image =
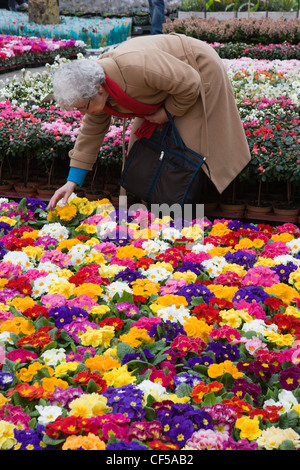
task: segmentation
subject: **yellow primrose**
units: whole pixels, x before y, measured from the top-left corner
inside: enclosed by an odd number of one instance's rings
[[[4,278],[0,278],[0,289],[3,290],[1,289],[5,288],[6,284],[8,283],[8,279]]]
[[[85,204],[79,204],[77,208],[78,208],[78,212],[83,215],[87,217],[93,214],[95,210],[95,206],[91,203],[87,203]]]
[[[157,238],[159,234],[156,230],[150,229],[144,228],[146,229],[136,230],[134,231],[133,235],[133,239],[142,239],[144,240],[153,239]]]
[[[68,299],[74,295],[75,285],[66,281],[54,281],[50,286],[48,290],[48,293],[54,295],[62,295],[66,298]]]
[[[74,296],[87,295],[91,297],[91,299],[97,301],[99,297],[101,297],[103,290],[98,284],[85,282],[78,286],[73,288],[73,294]]]
[[[126,269],[126,266],[121,266],[113,264],[114,265],[105,265],[103,263],[99,269],[99,274],[104,277],[111,278],[109,277],[113,277],[121,271]]]
[[[94,263],[99,264],[103,263],[105,260],[105,255],[102,253],[97,253],[91,252],[85,257],[84,262],[86,264],[90,264]]]
[[[160,268],[166,269],[167,270],[171,272],[175,271],[174,270],[174,269],[171,263],[165,262],[157,262],[153,265],[151,265],[151,267]]]
[[[66,269],[65,268],[60,270],[55,273],[57,276],[67,280],[72,276],[75,274],[71,271],[72,270]]]
[[[28,256],[34,259],[39,260],[43,254],[44,253],[44,249],[40,247],[28,246],[22,248],[22,252],[26,253],[27,255]]]
[[[276,265],[275,261],[273,259],[269,258],[262,257],[258,257],[258,258],[255,264],[254,262],[254,267],[261,266],[268,267],[272,267]]]
[[[232,252],[232,249],[229,247],[215,247],[207,251],[212,257],[216,256],[221,257],[225,256],[228,252]]]
[[[7,311],[5,312],[9,311],[10,308],[8,304],[4,304],[3,302],[0,302],[0,311]]]
[[[106,371],[117,368],[121,367],[121,362],[111,355],[107,353],[107,350],[106,353],[102,355],[96,355],[87,359],[86,360],[84,364],[90,371],[94,371],[96,370],[100,372],[102,374]]]
[[[188,317],[183,324],[183,327],[188,337],[192,338],[196,338],[198,337],[202,339],[206,344],[209,340],[209,335],[213,327],[209,325],[204,321],[203,320],[199,320],[195,317]]]
[[[235,245],[235,249],[237,250],[241,249],[240,250],[247,248],[254,248],[258,249],[263,247],[265,244],[264,240],[258,239],[251,240],[247,238],[244,238],[240,240],[238,244]]]
[[[228,227],[227,224],[227,222],[223,223],[219,222],[214,224],[210,232],[210,236],[218,236],[222,237],[232,232]]]
[[[290,334],[280,334],[273,331],[269,331],[265,330],[264,335],[268,341],[274,343],[279,347],[290,347],[292,346],[294,341],[294,337]]]
[[[10,225],[10,226],[14,226],[17,222],[16,220],[12,219],[9,217],[4,216],[0,216],[0,222],[3,222]]]
[[[226,325],[230,326],[234,328],[237,328],[242,325],[243,322],[249,322],[253,320],[246,310],[242,309],[238,310],[232,309],[228,309],[230,310],[221,310],[219,313],[222,319],[221,325]]]
[[[25,231],[22,233],[22,237],[20,238],[30,238],[34,240],[37,240],[39,237],[39,230],[35,230],[31,231]]]
[[[89,314],[92,316],[96,316],[94,317],[100,316],[100,317],[104,315],[111,310],[110,309],[107,305],[95,305],[89,310]]]
[[[100,394],[96,393],[91,393],[89,394],[84,394],[70,402],[69,405],[70,410],[69,415],[74,416],[78,416],[85,418],[90,418],[101,415],[109,413],[110,409],[107,405],[107,398]]]
[[[110,347],[110,343],[114,336],[115,331],[114,327],[110,326],[105,326],[99,329],[95,329],[91,327],[86,328],[86,332],[81,335],[80,339],[83,346],[88,346],[97,347],[102,346],[106,348]]]
[[[201,227],[197,224],[194,225],[190,227],[184,227],[181,232],[183,236],[187,237],[185,238],[190,238],[194,240],[198,240],[202,238],[204,233]]]
[[[173,279],[178,280],[184,280],[188,282],[186,283],[193,283],[195,282],[197,278],[197,274],[189,270],[185,272],[175,272],[173,276]]]
[[[227,286],[215,284],[210,284],[209,286],[209,290],[214,293],[216,298],[223,299],[225,299],[231,302],[235,294],[238,290],[239,288],[235,286]]]
[[[10,399],[6,398],[1,392],[0,395],[0,411],[2,407],[10,402]]]
[[[85,242],[85,245],[92,247],[93,247],[98,244],[99,244],[99,240],[95,237],[93,237],[89,239]]]
[[[300,318],[300,313],[299,309],[293,306],[288,306],[285,310],[284,314],[287,315],[291,315],[297,318]]]
[[[69,239],[63,240],[59,242],[56,248],[56,250],[61,251],[64,249],[70,250],[74,245],[82,243],[78,239],[74,238],[75,239]]]
[[[243,373],[238,370],[236,366],[232,363],[232,361],[227,360],[221,363],[214,363],[210,365],[209,366],[207,372],[209,377],[214,379],[221,376],[225,373],[227,372],[232,375],[232,377],[236,379],[242,377]]]
[[[235,263],[230,264],[229,262],[228,264],[224,265],[222,269],[222,273],[227,273],[228,271],[233,272],[240,276],[241,277],[245,276],[247,272],[242,266]]]
[[[271,238],[272,240],[277,242],[278,241],[282,241],[283,243],[287,243],[293,240],[294,238],[294,236],[292,234],[288,233],[282,233],[278,234],[274,234]]]
[[[136,377],[132,375],[135,371],[129,372],[126,364],[118,368],[115,368],[103,373],[103,378],[106,382],[109,387],[115,387],[115,388],[124,386],[125,385],[136,382]]]
[[[42,369],[47,370],[50,376],[52,376],[54,372],[53,368],[50,367],[44,364],[37,362],[32,362],[27,368],[25,367],[22,368],[18,371],[16,371],[16,375],[18,379],[19,380],[23,382],[31,382],[32,380],[36,375],[38,371]]]
[[[8,421],[2,420],[0,420],[0,450],[8,450],[12,448],[16,443],[17,445],[17,440],[15,439],[14,432],[17,428],[15,425]]]
[[[283,283],[278,283],[271,286],[272,287],[267,287],[264,289],[266,293],[270,295],[274,295],[281,299],[284,302],[289,305],[295,298],[298,299],[300,298],[299,291],[298,293],[296,289]]]
[[[59,219],[60,219],[67,222],[72,220],[76,217],[77,213],[77,210],[75,206],[73,205],[68,204],[62,207],[58,206],[56,208],[56,213]]]
[[[144,256],[145,254],[143,249],[135,247],[132,245],[125,245],[127,246],[122,246],[117,249],[115,256],[120,259],[127,258],[134,260],[134,259],[138,259]]]
[[[128,333],[120,336],[120,341],[125,343],[132,347],[138,347],[145,344],[149,344],[154,342],[154,338],[151,338],[148,334],[147,330],[142,328],[132,327]]]
[[[69,383],[66,381],[62,379],[55,377],[45,377],[39,382],[35,382],[33,385],[37,387],[41,385],[46,392],[50,392],[52,393],[54,392],[56,387],[62,388],[65,389],[69,388]]]
[[[81,362],[77,361],[72,362],[68,361],[69,362],[63,362],[56,366],[55,369],[54,373],[55,377],[59,377],[65,374],[69,374],[71,372],[75,372]]]
[[[253,419],[247,416],[243,416],[243,417],[237,419],[235,423],[235,427],[240,430],[240,439],[246,439],[251,440],[249,441],[255,440],[261,435],[262,431],[259,427],[260,423],[259,419],[256,415]]]
[[[10,301],[9,300],[9,304],[13,306],[18,310],[22,312],[24,312],[26,309],[34,307],[34,306],[36,303],[36,301],[31,298],[32,297],[26,296],[24,297],[16,297]]]
[[[95,224],[85,224],[83,223],[76,227],[75,231],[83,231],[88,234],[91,235],[97,233],[97,225]]]

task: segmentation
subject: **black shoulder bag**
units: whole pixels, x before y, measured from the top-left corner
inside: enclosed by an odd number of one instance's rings
[[[185,204],[194,204],[199,202],[202,179],[201,165],[206,164],[205,158],[185,146],[170,114],[166,110],[169,121],[165,124],[161,130],[155,130],[150,139],[144,138],[136,141],[133,145],[126,159],[123,171],[122,172],[120,184],[126,191],[136,196],[147,203],[148,207],[152,204],[165,204],[169,205],[178,204],[182,206]]]

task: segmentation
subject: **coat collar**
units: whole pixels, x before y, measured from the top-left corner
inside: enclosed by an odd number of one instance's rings
[[[99,64],[103,67],[103,68],[106,74],[116,82],[123,91],[126,91],[126,84],[121,73],[119,68],[113,59],[109,57],[105,57],[105,54],[98,59]]]

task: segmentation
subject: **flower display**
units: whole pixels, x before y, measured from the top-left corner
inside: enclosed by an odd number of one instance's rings
[[[300,309],[298,227],[292,224],[277,225],[247,224],[233,220],[195,220],[188,238],[186,223],[174,233],[171,218],[158,219],[152,214],[129,209],[127,222],[107,200],[96,200],[88,212],[81,209],[90,202],[75,195],[64,207],[66,214],[74,208],[82,213],[80,219],[61,218],[60,206],[47,214],[45,203],[29,198],[18,203],[1,198],[0,213],[10,222],[1,237],[0,318],[1,365],[0,376],[0,444],[2,450],[158,450],[271,450],[299,449]],[[246,233],[249,240],[260,240],[247,250],[242,243]],[[121,223],[123,230],[110,237],[112,223],[117,229]],[[147,239],[139,224],[144,228],[146,219],[151,237]],[[89,234],[88,225],[95,225],[93,235]],[[231,241],[230,250],[225,250],[229,237]],[[40,248],[36,257],[34,248]]]

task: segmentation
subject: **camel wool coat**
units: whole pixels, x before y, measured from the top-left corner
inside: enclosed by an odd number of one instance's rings
[[[123,43],[114,49],[101,55],[98,60],[107,75],[117,83],[132,98],[147,104],[157,104],[163,102],[165,107],[173,117],[178,130],[186,146],[206,157],[212,182],[221,194],[250,161],[250,154],[244,130],[238,111],[230,82],[222,61],[212,47],[201,41],[184,35],[172,33],[134,38]],[[85,115],[74,147],[70,152],[70,166],[91,170],[111,121],[111,117],[103,112],[97,115]],[[129,150],[135,140],[134,132],[142,121],[136,117],[131,133],[129,144]],[[120,111],[126,111],[111,100],[110,105]],[[208,174],[204,165],[203,170]]]

